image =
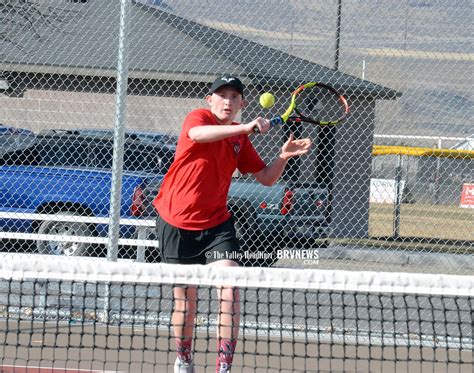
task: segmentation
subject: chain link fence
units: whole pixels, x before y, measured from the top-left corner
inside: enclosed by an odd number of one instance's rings
[[[259,185],[251,175],[235,175],[229,194],[229,207],[235,217],[238,235],[244,248],[246,264],[471,273],[474,240],[472,88],[472,2],[461,0],[391,0],[273,1],[107,0],[57,1],[42,0],[14,1],[0,1],[0,225],[1,251],[64,255],[78,255],[145,260],[156,255],[153,202],[163,176],[172,163],[182,122],[189,110],[206,106],[205,98],[214,79],[225,73],[238,75],[245,84],[248,104],[239,118],[243,123],[260,116],[271,118],[286,108],[292,90],[305,81],[320,81],[335,87],[346,95],[351,109],[349,118],[338,127],[273,128],[268,134],[251,136],[251,141],[266,163],[271,163],[291,131],[314,141],[311,153],[289,163],[279,184],[269,188]],[[413,146],[465,150],[465,155],[455,159],[393,155],[372,157],[372,144]],[[270,109],[261,109],[257,100],[265,90],[276,95],[276,105]]]

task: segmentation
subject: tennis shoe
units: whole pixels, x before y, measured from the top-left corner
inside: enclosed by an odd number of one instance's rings
[[[194,365],[192,360],[188,361],[190,362],[185,362],[179,359],[179,357],[177,357],[174,366],[174,373],[195,373]]]

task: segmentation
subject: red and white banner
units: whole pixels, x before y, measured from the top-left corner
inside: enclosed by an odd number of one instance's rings
[[[474,184],[464,184],[462,190],[461,196],[460,207],[467,208],[474,208]]]

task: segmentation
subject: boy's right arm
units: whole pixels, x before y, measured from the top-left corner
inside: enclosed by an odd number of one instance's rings
[[[188,133],[188,137],[193,141],[197,143],[204,143],[218,141],[230,137],[243,134],[254,134],[253,128],[257,126],[262,134],[268,131],[270,125],[268,120],[263,118],[258,117],[258,118],[246,124],[238,125],[200,125],[191,128]]]

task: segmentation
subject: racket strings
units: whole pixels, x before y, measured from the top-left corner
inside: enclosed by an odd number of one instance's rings
[[[343,119],[346,113],[346,108],[343,102],[338,95],[328,89],[317,86],[305,89],[299,92],[295,99],[296,106],[295,111],[297,115],[301,117],[317,123],[321,122],[323,124],[337,122]]]

